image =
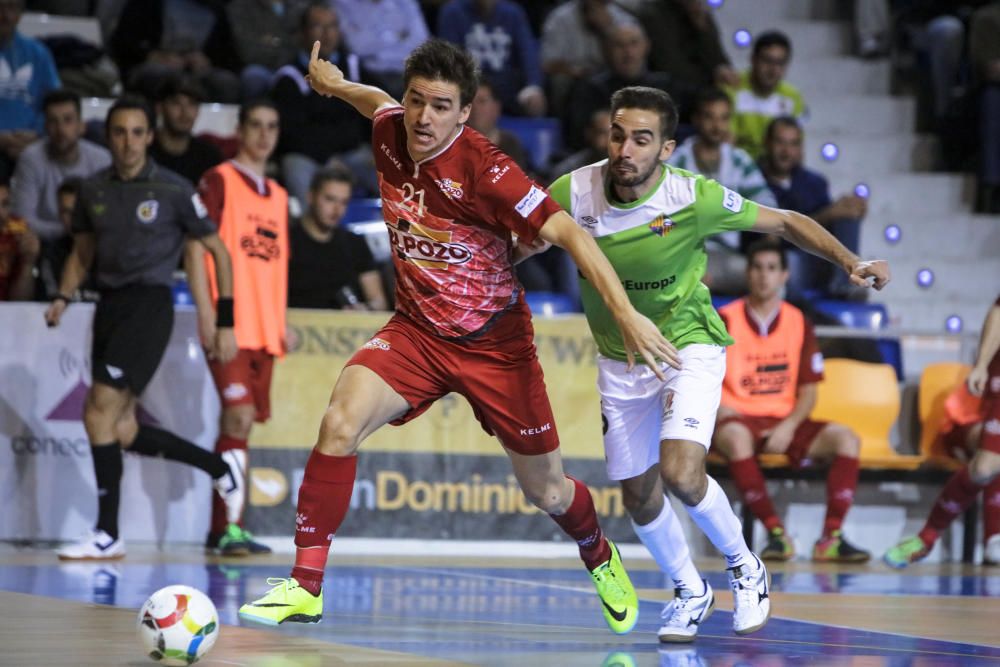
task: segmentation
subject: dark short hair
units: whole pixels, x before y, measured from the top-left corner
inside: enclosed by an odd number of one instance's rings
[[[78,93],[65,88],[59,88],[48,91],[43,97],[42,102],[43,113],[48,111],[49,107],[59,104],[68,103],[72,103],[76,110],[78,116],[82,114],[81,99]]]
[[[773,30],[764,32],[757,36],[754,42],[752,52],[752,57],[756,58],[763,49],[773,46],[780,46],[785,49],[789,57],[791,57],[792,51],[791,40],[782,32]]]
[[[316,9],[322,9],[333,13],[339,20],[339,14],[336,9],[331,3],[318,0],[311,0],[307,6],[302,11],[299,17],[298,28],[300,32],[304,33],[309,25],[311,12]]]
[[[698,113],[702,111],[703,107],[718,102],[726,102],[732,109],[732,101],[728,94],[716,87],[708,87],[700,90],[695,99],[693,106],[694,113]]]
[[[346,165],[338,161],[334,161],[324,168],[316,172],[312,178],[310,184],[310,191],[314,193],[318,192],[327,182],[338,182],[346,184],[353,187],[355,180],[353,173]]]
[[[135,94],[125,94],[113,103],[108,112],[105,121],[105,128],[106,132],[109,130],[112,117],[116,112],[124,110],[137,110],[143,112],[146,117],[149,129],[154,131],[155,125],[155,116],[153,111],[147,100],[143,97]]]
[[[611,111],[612,117],[619,110],[625,108],[641,109],[656,112],[660,117],[661,140],[665,141],[673,138],[678,122],[678,113],[676,105],[670,95],[664,91],[656,88],[640,86],[632,86],[620,89],[613,94],[611,100]]]
[[[764,137],[764,143],[769,142],[773,137],[774,133],[778,127],[792,127],[802,133],[802,127],[798,120],[791,116],[778,116],[771,120],[767,126]]]
[[[156,92],[156,101],[161,102],[178,95],[184,95],[200,103],[206,99],[206,94],[205,90],[197,80],[191,76],[183,73],[175,73],[166,77]]]
[[[460,93],[460,106],[464,107],[471,104],[479,85],[479,71],[471,55],[454,44],[437,38],[433,38],[416,47],[406,59],[404,70],[404,89],[408,88],[412,78],[419,76],[431,80],[439,80],[457,85]]]
[[[268,98],[261,97],[245,102],[240,106],[238,114],[238,121],[239,125],[245,124],[249,118],[250,113],[256,109],[261,108],[266,108],[271,109],[280,116],[280,111],[274,102]]]
[[[787,254],[781,242],[768,237],[764,237],[754,241],[748,246],[746,251],[747,263],[747,268],[750,268],[756,255],[768,252],[773,252],[778,254],[780,263],[782,270],[788,270],[788,265]]]
[[[78,177],[70,177],[63,180],[60,184],[57,190],[57,195],[67,194],[78,195],[80,191],[82,183],[82,179]]]

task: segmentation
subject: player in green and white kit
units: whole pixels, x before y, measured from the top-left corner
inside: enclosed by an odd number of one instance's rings
[[[693,565],[680,523],[664,495],[664,486],[682,502],[692,519],[726,558],[734,600],[733,628],[740,635],[761,629],[770,615],[769,580],[763,564],[743,540],[741,525],[719,485],[705,473],[705,460],[714,428],[725,369],[725,347],[733,342],[711,303],[709,290],[701,281],[706,268],[705,237],[728,230],[751,230],[776,234],[844,268],[855,284],[881,288],[890,280],[886,262],[860,260],[813,220],[800,214],[757,205],[712,180],[663,164],[675,147],[676,109],[668,94],[652,88],[629,87],[613,95],[609,158],[556,179],[550,194],[590,233],[615,269],[634,307],[653,321],[680,352],[681,369],[660,365],[661,382],[648,365],[634,367],[610,314],[592,285],[581,279],[583,306],[599,351],[598,384],[602,402],[608,475],[622,484],[624,502],[637,533],[664,572],[674,580],[675,598],[664,608],[661,642],[691,642],[714,607],[714,593]],[[538,248],[518,250],[525,256]]]

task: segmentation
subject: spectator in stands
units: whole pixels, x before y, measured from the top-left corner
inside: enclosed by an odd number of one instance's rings
[[[240,76],[243,100],[253,100],[267,94],[273,75],[282,66],[293,61],[296,55],[301,16],[310,4],[309,0],[230,0],[226,6],[225,12],[234,48],[242,67]],[[371,20],[378,21],[380,17],[372,15]]]
[[[853,15],[853,24],[855,36],[855,48],[858,55],[864,58],[878,58],[887,54],[891,43],[891,13],[890,0],[854,0]]]
[[[624,25],[638,25],[636,19],[626,11],[608,0],[571,0],[554,8],[545,20],[541,42],[542,68],[548,78],[550,108],[562,110],[576,80],[590,76],[606,66],[603,44],[614,28]]]
[[[956,517],[964,513],[982,492],[986,494],[984,504],[988,505],[992,524],[984,527],[984,564],[1000,565],[1000,463],[1000,298],[998,296],[987,315],[982,328],[976,360],[966,382],[969,393],[975,396],[982,396],[981,412],[983,423],[977,448],[970,461],[951,477],[938,496],[922,530],[915,536],[903,540],[885,554],[884,561],[892,567],[903,568],[926,557],[940,536]]]
[[[970,40],[970,53],[974,74],[979,87],[979,113],[981,149],[977,203],[977,210],[986,213],[1000,213],[1000,37],[1000,2],[993,3],[976,11],[971,21]]]
[[[679,90],[667,73],[648,71],[646,63],[651,44],[641,26],[628,24],[609,28],[604,44],[607,65],[595,74],[575,81],[570,95],[565,126],[564,139],[571,148],[580,148],[585,145],[584,130],[594,111],[605,106],[608,100],[615,91],[628,86],[646,86],[666,91],[675,99],[688,97],[689,90]]]
[[[822,380],[823,361],[811,324],[798,309],[782,300],[782,290],[789,277],[783,247],[767,239],[759,239],[748,249],[748,295],[718,310],[735,342],[726,352],[726,370],[713,445],[729,462],[730,474],[742,498],[769,533],[768,545],[760,555],[765,560],[790,560],[794,555],[794,546],[772,504],[756,456],[762,453],[787,455],[791,467],[802,468],[821,461],[831,463],[827,479],[827,510],[821,537],[816,541],[812,554],[813,561],[865,562],[871,554],[853,546],[843,537],[842,524],[851,505],[858,480],[860,443],[858,436],[843,424],[813,421],[809,417],[817,398],[817,383]]]
[[[702,0],[643,0],[639,7],[638,16],[641,23],[650,35],[655,35],[657,43],[670,46],[651,50],[649,57],[649,65],[652,70],[666,72],[686,88],[696,90],[710,86],[736,86],[739,81],[739,75],[732,67],[720,40],[718,29],[707,3]]]
[[[306,79],[313,42],[320,41],[320,57],[338,64],[347,79],[364,83],[375,83],[371,74],[364,69],[360,58],[346,47],[341,39],[341,25],[336,12],[327,6],[312,5],[301,16],[299,44],[300,49],[294,61],[280,68],[275,76],[271,97],[281,113],[283,127],[277,150],[280,161],[283,180],[290,194],[300,204],[304,204],[314,174],[328,162],[337,161],[348,165],[361,183],[364,194],[377,193],[377,186],[373,160],[366,139],[370,133],[370,124],[348,104],[340,99],[321,96],[310,88]]]
[[[204,90],[192,76],[176,73],[167,78],[160,90],[157,99],[156,109],[160,122],[149,154],[159,164],[186,178],[192,185],[196,185],[205,172],[223,161],[223,155],[215,145],[193,136],[192,132],[205,96]]]
[[[548,172],[556,176],[569,173],[581,167],[606,159],[611,120],[609,108],[601,108],[592,112],[584,132],[585,146],[556,164]]]
[[[0,181],[0,301],[14,301],[31,300],[34,291],[33,276],[33,268],[40,251],[40,242],[24,221],[11,215],[10,184]]]
[[[792,54],[791,42],[783,33],[771,31],[760,34],[754,42],[750,69],[740,74],[738,84],[728,89],[734,105],[733,123],[734,129],[734,143],[756,159],[760,155],[766,129],[771,119],[780,116],[790,116],[801,120],[807,110],[799,90],[784,79]]]
[[[74,92],[64,89],[57,89],[46,93],[42,103],[44,118],[45,137],[33,143],[24,150],[18,162],[14,177],[13,210],[16,215],[24,219],[46,246],[65,236],[67,232],[59,219],[57,190],[64,180],[71,177],[87,178],[111,165],[111,155],[107,149],[83,138],[85,126],[82,120],[80,97]]]
[[[696,133],[675,149],[668,161],[673,166],[703,175],[718,182],[748,199],[769,207],[776,207],[775,198],[758,166],[748,153],[730,143],[732,102],[726,93],[716,88],[706,88],[699,93],[695,100],[692,118]],[[708,263],[705,280],[715,294],[741,294],[745,289],[746,260],[739,252],[740,232],[725,232],[707,239]]]
[[[126,89],[140,93],[149,100],[155,99],[164,79],[171,74],[183,71],[197,78],[213,102],[234,103],[240,100],[240,79],[234,72],[238,65],[224,18],[208,3],[185,0],[129,0],[123,8],[115,29],[109,40],[109,50],[121,72],[121,77]]]
[[[267,163],[278,142],[280,113],[270,100],[260,99],[241,105],[237,130],[239,146],[236,157],[209,170],[198,184],[198,193],[208,218],[218,227],[218,233],[232,260],[237,355],[230,360],[209,357],[209,365],[222,407],[219,434],[215,449],[218,454],[233,456],[244,479],[248,471],[248,438],[254,422],[266,422],[270,415],[270,386],[275,358],[284,356],[287,341],[286,314],[289,251],[288,200],[286,190],[264,174]],[[217,312],[222,312],[224,302],[217,289],[209,291],[215,280],[207,281],[204,274],[214,275],[218,266],[196,243],[187,243],[185,257],[191,292],[197,307],[200,338],[207,350],[217,331]],[[242,507],[234,512],[217,493],[213,497],[211,525],[205,547],[224,555],[271,552],[270,548],[258,542],[243,526]]]
[[[852,252],[858,253],[861,221],[867,213],[867,200],[855,194],[845,195],[834,201],[831,197],[827,180],[821,174],[803,167],[803,132],[797,120],[791,117],[777,117],[767,126],[764,139],[764,153],[760,160],[759,165],[776,200],[778,208],[791,210],[811,216],[830,231]],[[791,274],[790,288],[797,293],[810,289],[816,289],[852,299],[859,293],[848,283],[835,275],[831,278],[822,263],[806,253],[793,248],[789,255]],[[750,235],[743,235],[744,247]]]
[[[526,172],[530,172],[533,166],[530,161],[527,152],[518,137],[510,132],[499,128],[497,124],[502,112],[502,103],[498,96],[493,83],[486,78],[482,78],[472,103],[467,125],[481,133],[503,152],[510,156],[519,167]]]
[[[335,4],[349,49],[361,57],[363,66],[377,77],[381,87],[395,99],[401,99],[403,92],[403,66],[406,58],[414,48],[428,39],[430,34],[417,0],[332,0]]]
[[[494,92],[507,112],[519,115],[540,116],[545,114],[546,106],[538,44],[532,32],[524,9],[512,0],[450,0],[439,10],[437,26],[437,36],[464,47],[475,59],[483,75],[492,81]]]
[[[333,165],[315,174],[308,193],[308,209],[298,224],[293,226],[291,232],[291,260],[289,268],[289,292],[288,299],[290,307],[361,310],[386,310],[387,304],[378,269],[365,239],[340,225],[352,195],[352,174],[344,165]]]
[[[41,301],[52,301],[59,293],[59,283],[64,267],[73,247],[72,226],[72,217],[83,179],[76,177],[70,177],[63,181],[57,189],[58,213],[59,221],[65,231],[64,235],[51,243],[43,244],[36,266],[35,299]],[[84,280],[74,294],[70,295],[74,301],[94,302],[99,299],[92,272]]]
[[[0,115],[0,179],[8,179],[20,154],[36,139],[43,128],[44,118],[41,102],[46,93],[60,86],[60,82],[51,53],[40,41],[25,36],[16,30],[23,11],[23,0],[0,0],[0,107],[3,111]]]

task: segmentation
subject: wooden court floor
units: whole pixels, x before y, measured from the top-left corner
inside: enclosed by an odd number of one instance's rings
[[[287,576],[290,555],[235,560],[206,557],[194,546],[166,551],[130,546],[129,557],[116,563],[60,564],[50,550],[0,545],[0,666],[56,665],[131,666],[153,665],[139,649],[134,630],[136,610],[151,592],[167,584],[186,583],[207,592],[217,605],[223,625],[219,641],[202,664],[207,666],[316,667],[327,665],[472,665],[632,667],[642,666],[829,665],[873,666],[1000,665],[1000,569],[952,565],[919,565],[900,573],[878,564],[837,566],[795,562],[771,568],[774,614],[767,628],[746,638],[731,632],[731,600],[721,562],[698,563],[717,592],[718,608],[693,645],[661,648],[656,639],[660,608],[670,595],[652,561],[629,559],[630,572],[642,600],[639,623],[633,633],[620,638],[607,631],[585,573],[574,559],[511,559],[468,557],[414,557],[332,556],[325,593],[325,617],[322,625],[267,628],[240,624],[236,612],[241,603],[266,589],[266,576]]]

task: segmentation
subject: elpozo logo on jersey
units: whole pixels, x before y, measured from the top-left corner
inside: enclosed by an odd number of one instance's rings
[[[453,180],[449,178],[435,180],[435,181],[442,193],[451,199],[456,200],[462,199],[464,193],[462,187],[462,183]]]
[[[157,217],[159,204],[157,200],[146,200],[139,203],[136,210],[136,214],[140,222],[145,224],[149,224],[155,221]]]
[[[451,265],[461,265],[472,259],[472,252],[464,244],[451,242],[452,232],[430,229],[404,219],[398,219],[396,225],[388,224],[390,243],[399,257],[404,258],[421,267],[443,269]]]

